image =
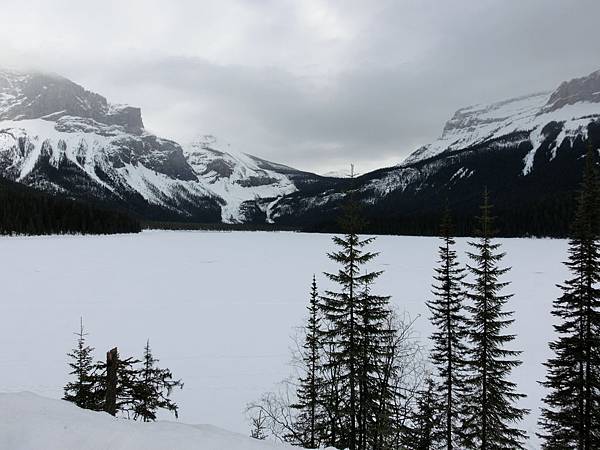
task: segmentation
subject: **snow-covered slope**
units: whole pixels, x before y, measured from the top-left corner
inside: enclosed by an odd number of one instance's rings
[[[544,214],[551,218],[548,222],[565,223],[569,220],[569,201],[581,178],[581,158],[589,144],[600,149],[600,70],[587,76],[562,83],[555,91],[533,94],[486,105],[472,106],[458,110],[446,124],[439,139],[418,149],[399,165],[374,171],[357,178],[353,183],[359,191],[358,196],[377,231],[394,229],[400,232],[414,232],[396,225],[404,223],[419,223],[419,217],[435,217],[447,200],[456,213],[471,216],[476,209],[482,190],[487,187],[496,205],[506,212],[515,213],[515,208],[520,208],[517,221],[531,224]],[[271,208],[271,218],[281,224],[304,224],[307,228],[332,229],[344,198],[346,186],[341,179],[337,185],[319,192],[301,193],[284,197]],[[534,229],[525,227],[512,233],[557,233],[558,228],[552,230],[541,227]],[[566,232],[563,224],[560,233]]]
[[[528,174],[531,170],[535,154],[545,139],[544,128],[548,123],[557,122],[561,124],[562,130],[556,140],[555,148],[560,147],[564,140],[580,136],[586,137],[588,124],[592,121],[600,118],[600,70],[587,76],[562,83],[554,92],[544,92],[511,99],[487,105],[477,105],[458,110],[446,124],[441,137],[431,144],[422,147],[410,155],[401,165],[407,166],[423,160],[437,156],[445,152],[464,149],[513,134],[523,132],[529,135],[526,139],[530,141],[533,147],[523,162],[523,174]]]
[[[116,419],[107,414],[83,410],[67,402],[45,398],[31,393],[19,393],[17,394],[0,394],[0,448],[7,450],[164,450],[266,450],[285,449],[291,447],[254,439],[207,425],[187,425],[169,422],[145,423]]]
[[[247,154],[228,151],[217,150],[222,147],[214,136],[205,136],[201,139],[192,143],[185,148],[185,154],[188,161],[202,185],[207,187],[214,194],[225,200],[222,210],[222,219],[226,222],[237,222],[245,220],[243,206],[245,202],[251,202],[256,199],[275,199],[298,190],[290,174],[301,173],[294,169],[265,161]]]
[[[546,103],[550,93],[541,93],[507,100],[489,105],[478,105],[459,109],[446,124],[440,138],[432,143],[424,146],[413,153],[404,161],[403,165],[407,165],[418,161],[436,156],[445,151],[463,149],[497,136],[501,136],[516,130],[526,129],[539,111]]]
[[[298,190],[296,185],[312,175],[241,153],[237,154],[221,149],[215,139],[209,136],[198,142],[182,147],[178,143],[155,136],[144,128],[140,109],[122,105],[112,105],[104,98],[64,78],[54,75],[0,71],[0,174],[12,180],[68,196],[89,198],[120,204],[150,218],[186,218],[190,220],[238,222],[247,220],[250,210],[259,200],[274,199]]]

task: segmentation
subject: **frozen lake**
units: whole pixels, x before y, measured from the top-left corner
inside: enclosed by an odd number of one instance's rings
[[[73,236],[0,238],[0,281],[3,287],[0,302],[0,392],[29,391],[60,399],[68,371],[66,354],[73,346],[81,315],[89,334],[89,344],[96,348],[96,359],[103,359],[106,351],[117,345],[122,355],[140,355],[148,337],[156,357],[186,383],[184,389],[174,395],[180,407],[180,421],[188,423],[208,423],[246,434],[249,428],[242,413],[246,403],[255,400],[290,373],[289,363],[291,340],[295,327],[302,325],[313,272],[325,287],[321,272],[335,270],[325,253],[333,249],[330,235],[289,233],[148,231],[138,235],[100,236]],[[545,378],[542,363],[549,355],[547,341],[553,337],[550,308],[559,291],[555,284],[563,281],[567,274],[562,262],[566,257],[566,240],[502,239],[506,264],[514,267],[507,277],[512,283],[507,291],[515,294],[508,307],[516,311],[514,331],[518,336],[513,348],[523,350],[523,365],[514,372],[521,392],[529,394],[523,405],[533,410],[525,425],[530,434],[534,433],[542,391],[537,382]],[[436,238],[379,236],[371,248],[382,253],[370,267],[385,272],[375,289],[378,293],[391,295],[398,310],[417,318],[415,326],[426,344],[430,330],[425,302],[428,298],[438,243]],[[461,253],[466,247],[466,239],[458,239]]]

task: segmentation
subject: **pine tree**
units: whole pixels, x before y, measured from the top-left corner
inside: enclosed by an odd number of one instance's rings
[[[72,359],[68,366],[73,370],[68,374],[74,376],[75,380],[67,384],[64,389],[64,395],[63,399],[73,403],[82,408],[94,410],[98,409],[98,401],[95,386],[95,378],[93,374],[94,367],[92,354],[94,349],[86,344],[86,338],[87,334],[84,329],[82,318],[80,321],[80,330],[75,333],[77,337],[77,346],[68,356]]]
[[[325,332],[325,342],[331,344],[327,356],[326,366],[335,366],[339,370],[338,389],[345,394],[341,414],[344,418],[339,442],[328,444],[342,447],[346,446],[351,450],[358,450],[359,396],[358,398],[359,381],[360,339],[359,330],[360,286],[375,279],[381,273],[375,272],[361,274],[361,267],[376,257],[375,253],[363,251],[365,247],[373,242],[374,238],[361,239],[357,233],[362,224],[356,203],[351,199],[346,208],[346,213],[342,222],[345,230],[345,236],[334,236],[333,241],[339,247],[338,251],[328,254],[329,258],[341,266],[337,273],[324,273],[330,280],[339,285],[340,291],[326,291],[323,297],[322,311],[330,326]]]
[[[291,406],[299,411],[294,427],[298,436],[302,436],[302,444],[305,448],[314,449],[319,448],[321,432],[324,426],[324,421],[321,410],[321,398],[323,390],[324,381],[322,377],[321,358],[322,350],[321,337],[322,333],[321,326],[319,295],[315,276],[313,275],[308,309],[309,313],[308,322],[305,328],[305,339],[302,349],[302,360],[304,376],[299,379],[299,385],[297,389],[297,403]]]
[[[157,366],[158,360],[153,357],[148,339],[143,355],[142,366],[137,373],[137,377],[133,384],[132,394],[133,412],[133,416],[134,420],[140,420],[147,422],[156,420],[158,410],[163,409],[171,412],[178,418],[178,407],[170,398],[172,391],[176,388],[183,389],[183,384],[181,380],[173,380],[172,372],[168,369],[162,369]]]
[[[583,181],[578,198],[578,205],[571,238],[569,244],[569,257],[566,265],[573,276],[561,286],[562,294],[554,303],[553,314],[560,322],[554,327],[558,338],[549,344],[554,356],[546,362],[547,378],[542,384],[550,391],[545,398],[540,425],[545,431],[539,435],[544,439],[543,448],[555,450],[588,450],[600,448],[600,337],[600,291],[597,286],[600,281],[600,210],[599,205],[600,193],[594,153],[590,145],[585,162]]]
[[[436,386],[434,381],[431,377],[427,377],[424,388],[419,394],[416,403],[416,412],[414,416],[412,430],[406,444],[409,449],[414,450],[432,450],[440,448],[438,444],[440,440],[439,432],[440,420],[440,416],[439,399],[436,393]]]
[[[361,293],[358,314],[359,319],[358,328],[360,352],[359,367],[359,435],[358,449],[372,448],[383,438],[382,433],[389,421],[390,410],[387,406],[395,394],[385,375],[387,357],[390,351],[389,347],[396,330],[388,326],[391,322],[391,311],[389,305],[390,296],[382,296],[374,295],[371,290],[372,279],[366,279]]]
[[[377,253],[370,252],[365,249],[375,238],[361,238],[358,234],[364,225],[353,191],[349,191],[342,223],[344,236],[334,236],[333,240],[339,250],[328,254],[329,258],[340,266],[338,273],[325,273],[328,278],[340,287],[338,291],[326,291],[320,305],[327,323],[323,333],[323,342],[325,350],[324,371],[335,375],[335,386],[329,386],[327,401],[329,405],[341,409],[327,412],[332,418],[331,424],[337,436],[335,440],[324,443],[341,448],[347,447],[351,450],[362,450],[367,448],[369,437],[374,434],[369,428],[373,421],[373,411],[383,395],[378,384],[375,390],[373,380],[377,378],[378,359],[382,357],[383,336],[392,330],[386,331],[384,325],[389,297],[372,295],[369,288],[383,272],[363,271],[363,267],[376,257]]]
[[[503,330],[513,324],[512,313],[503,310],[511,295],[502,295],[500,291],[509,284],[499,280],[509,269],[498,267],[505,254],[499,252],[500,244],[494,242],[492,238],[494,231],[488,194],[486,189],[476,232],[479,240],[469,243],[475,251],[467,253],[473,264],[467,267],[474,280],[464,285],[468,288],[467,296],[472,304],[466,309],[471,313],[469,338],[471,346],[468,356],[470,373],[466,379],[466,384],[468,391],[468,401],[463,429],[465,448],[487,450],[522,449],[526,436],[525,432],[515,427],[515,423],[521,421],[528,412],[518,407],[514,404],[525,395],[516,392],[516,385],[509,378],[513,368],[522,363],[516,357],[521,353],[504,347],[514,339],[513,335],[503,334]]]
[[[321,402],[324,414],[325,423],[322,432],[322,443],[328,447],[341,446],[340,442],[345,439],[342,437],[344,420],[342,412],[342,406],[344,398],[344,393],[340,382],[341,374],[340,366],[331,363],[329,356],[335,354],[335,344],[327,337],[331,331],[330,324],[327,324],[327,329],[323,331],[323,362],[321,367],[324,382]]]
[[[443,436],[444,448],[452,450],[459,441],[461,428],[460,419],[461,409],[464,399],[464,386],[467,328],[463,302],[464,298],[463,286],[464,272],[457,260],[457,255],[454,249],[455,241],[452,236],[452,225],[450,212],[446,210],[440,228],[442,244],[439,248],[439,265],[435,270],[433,290],[434,299],[427,303],[431,313],[431,321],[435,329],[431,337],[433,344],[431,355],[432,362],[437,367],[438,377],[437,383],[441,401],[443,401]]]

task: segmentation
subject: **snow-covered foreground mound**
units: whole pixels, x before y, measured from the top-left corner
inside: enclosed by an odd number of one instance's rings
[[[59,398],[68,379],[67,352],[72,348],[82,315],[98,360],[116,344],[123,355],[140,355],[148,337],[161,365],[172,369],[175,376],[184,380],[185,388],[174,393],[183,423],[208,423],[247,435],[250,429],[242,409],[290,374],[290,349],[296,326],[303,325],[311,278],[315,272],[321,290],[331,287],[320,273],[337,269],[325,255],[334,248],[329,235],[286,233],[145,232],[138,235],[98,236],[0,237],[0,392],[30,391],[50,398]],[[505,277],[513,283],[505,291],[516,294],[506,306],[515,312],[514,333],[518,336],[511,347],[522,350],[523,365],[513,371],[519,390],[529,395],[521,404],[532,411],[523,425],[531,437],[531,448],[539,448],[534,435],[543,389],[538,383],[545,377],[544,361],[550,356],[547,342],[553,338],[551,306],[561,291],[555,286],[568,276],[562,261],[566,260],[566,240],[533,239],[502,239],[506,265],[514,267]],[[425,346],[432,330],[425,301],[431,298],[431,282],[439,243],[436,238],[385,236],[376,239],[371,250],[382,252],[369,268],[386,271],[375,288],[378,293],[392,295],[392,302],[400,312],[406,311],[415,321],[414,327]],[[458,239],[458,249],[463,263],[467,239]],[[1,450],[14,448],[0,445]]]
[[[208,425],[187,425],[169,422],[145,423],[116,419],[105,413],[86,411],[64,401],[45,398],[31,393],[0,394],[0,448],[4,450],[164,450],[282,450],[290,447],[253,439],[243,435],[230,432]]]

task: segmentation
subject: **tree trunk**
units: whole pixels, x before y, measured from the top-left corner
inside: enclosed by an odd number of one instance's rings
[[[116,347],[107,352],[107,361],[106,359],[107,366],[106,393],[104,407],[104,411],[115,417],[117,410],[116,400],[117,386],[118,355],[118,351]]]

